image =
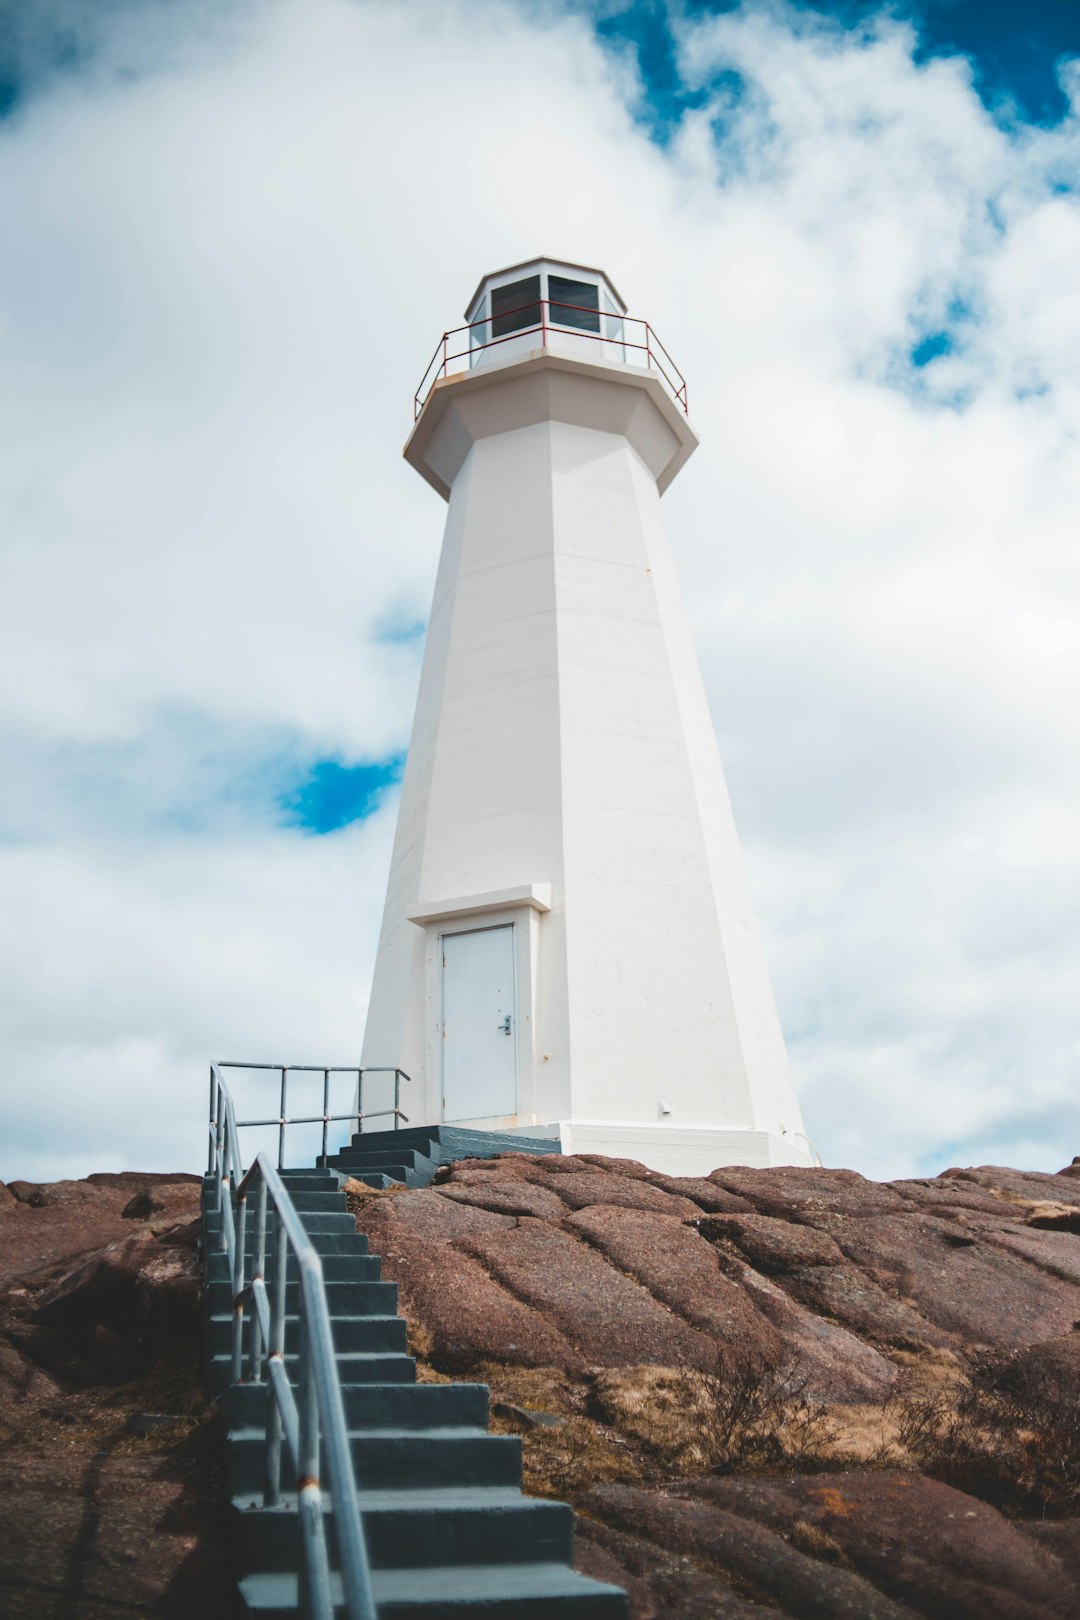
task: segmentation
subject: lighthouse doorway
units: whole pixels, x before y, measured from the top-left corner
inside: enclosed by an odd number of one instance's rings
[[[514,925],[510,924],[442,935],[441,944],[442,1113],[445,1122],[512,1116],[517,1113],[517,1021],[514,988]]]

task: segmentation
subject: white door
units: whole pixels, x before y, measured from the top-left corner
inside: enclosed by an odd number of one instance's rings
[[[443,1118],[446,1122],[510,1115],[517,1113],[516,1052],[516,1013],[514,997],[514,925],[503,926],[442,936],[442,1044]]]

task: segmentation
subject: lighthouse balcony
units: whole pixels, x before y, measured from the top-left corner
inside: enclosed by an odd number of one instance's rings
[[[654,374],[682,413],[688,413],[686,381],[647,320],[629,315],[605,273],[541,258],[485,277],[466,311],[466,324],[443,333],[414,395],[414,417],[418,419],[437,384],[444,379],[477,370],[503,367],[539,353]]]

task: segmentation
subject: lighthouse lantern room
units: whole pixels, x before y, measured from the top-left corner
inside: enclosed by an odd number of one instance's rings
[[[646,321],[633,317],[603,271],[543,257],[485,276],[467,307],[465,326],[443,335],[419,390],[406,459],[448,502],[363,1048],[364,1067],[400,1064],[412,1077],[409,1120],[558,1136],[564,1150],[633,1157],[668,1173],[701,1174],[719,1165],[810,1162],[698,665],[661,516],[660,495],[696,448],[683,379]]]

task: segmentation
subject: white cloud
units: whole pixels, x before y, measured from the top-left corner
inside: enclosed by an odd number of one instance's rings
[[[280,828],[256,789],[267,756],[379,758],[405,741],[417,647],[385,640],[378,627],[425,614],[442,506],[399,461],[415,377],[483,271],[543,249],[604,264],[684,365],[703,447],[666,500],[812,1132],[828,1159],[884,1174],[984,1153],[1053,1167],[1077,1147],[1075,894],[1080,618],[1075,575],[1080,298],[1074,278],[1080,207],[1056,186],[1080,153],[1075,117],[1055,131],[1000,128],[979,104],[962,60],[914,67],[911,34],[891,23],[857,36],[771,4],[681,27],[683,69],[710,97],[661,152],[633,122],[631,75],[558,7],[284,0],[267,7],[128,9],[84,73],[54,80],[0,131],[0,184],[8,201],[0,297],[5,554],[0,620],[9,836],[0,869],[9,1123],[1,1173],[45,1176],[109,1165],[196,1162],[205,1059],[218,1053],[337,1059],[357,1051],[390,815],[314,840]],[[952,325],[953,351],[916,373],[906,357],[924,334]],[[734,70],[747,88],[735,103],[717,75]]]

